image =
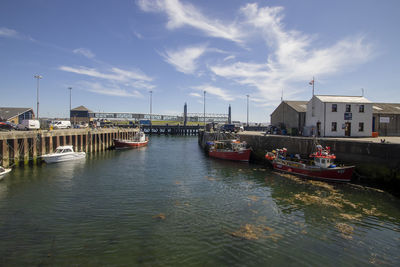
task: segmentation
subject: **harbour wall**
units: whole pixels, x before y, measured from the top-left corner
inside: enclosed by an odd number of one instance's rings
[[[30,162],[37,163],[41,155],[54,152],[58,146],[67,145],[73,145],[75,151],[82,151],[88,153],[106,150],[113,146],[113,139],[120,138],[128,138],[138,131],[137,129],[119,129],[98,129],[94,130],[84,129],[71,129],[47,131],[37,130],[39,131],[20,131],[0,132],[0,154],[1,166],[6,167],[13,165],[27,164]]]
[[[332,138],[318,138],[318,143],[323,146],[327,146],[331,147],[331,151],[337,156],[336,162],[356,166],[356,178],[368,182],[389,185],[400,189],[400,144],[384,143],[375,143],[368,141],[364,141],[360,138],[358,141]],[[239,134],[240,141],[246,141],[252,149],[251,161],[253,161],[267,164],[265,157],[266,152],[279,148],[287,148],[289,154],[299,154],[303,156],[307,156],[313,151],[315,139],[311,137],[300,137],[273,135],[261,135]],[[219,133],[213,133],[201,131],[199,135],[199,144],[206,149],[206,141],[232,138],[228,134],[222,135]]]

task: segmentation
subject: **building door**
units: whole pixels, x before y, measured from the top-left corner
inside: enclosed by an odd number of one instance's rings
[[[346,122],[345,125],[345,136],[351,136],[351,124],[350,122]]]
[[[375,119],[377,118],[373,117],[372,126],[372,132],[375,132]]]

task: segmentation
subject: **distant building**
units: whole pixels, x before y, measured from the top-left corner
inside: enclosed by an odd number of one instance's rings
[[[373,103],[372,106],[373,111],[372,126],[372,132],[378,132],[379,136],[400,136],[400,104],[396,103]]]
[[[90,119],[90,117],[89,113],[93,112],[83,106],[80,106],[73,109],[71,109],[70,113],[71,123],[74,124],[85,123],[89,123]]]
[[[0,107],[0,121],[6,121],[11,122],[17,124],[21,123],[23,119],[34,119],[35,117],[34,113],[32,108],[25,108],[5,107]]]
[[[288,134],[292,134],[296,135],[302,131],[305,125],[307,106],[307,101],[282,101],[278,107],[272,112],[270,121],[272,125],[279,127],[282,129],[286,129]]]
[[[329,137],[337,136],[372,137],[372,108],[373,104],[367,99],[361,96],[334,96],[314,95],[307,105],[305,135],[325,136]]]

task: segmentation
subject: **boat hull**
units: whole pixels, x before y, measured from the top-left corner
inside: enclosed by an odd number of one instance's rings
[[[136,141],[126,140],[114,139],[114,144],[116,149],[131,148],[137,148],[147,146],[148,142],[148,140],[144,141]]]
[[[228,151],[210,150],[209,152],[209,156],[214,158],[225,159],[223,160],[242,161],[249,161],[251,150],[249,149],[244,149],[246,150],[234,151]]]
[[[286,164],[283,162],[278,162],[274,161],[272,164],[274,169],[277,170],[309,178],[319,179],[331,181],[336,181],[347,182],[351,181],[352,175],[355,167],[353,166],[341,167],[327,168],[309,167],[311,166],[301,167],[297,167],[292,165]]]
[[[3,172],[0,172],[0,180],[3,179],[4,175],[8,173],[13,169],[10,168],[6,168],[6,170],[5,168]]]
[[[86,157],[86,153],[84,152],[73,152],[75,153],[67,154],[56,154],[46,155],[42,156],[42,159],[47,163],[55,163],[68,161],[75,160],[83,159]]]

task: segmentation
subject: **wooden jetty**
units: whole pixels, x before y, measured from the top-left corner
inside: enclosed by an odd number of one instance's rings
[[[38,158],[42,155],[47,153],[51,153],[55,151],[56,147],[63,145],[73,145],[76,151],[83,151],[88,153],[106,150],[113,146],[113,139],[120,138],[128,138],[138,131],[138,129],[105,128],[107,129],[77,129],[55,130],[49,131],[45,130],[29,131],[20,131],[0,132],[0,157],[2,166],[7,167],[13,164],[18,165],[23,163],[26,164],[32,161],[36,163]]]

